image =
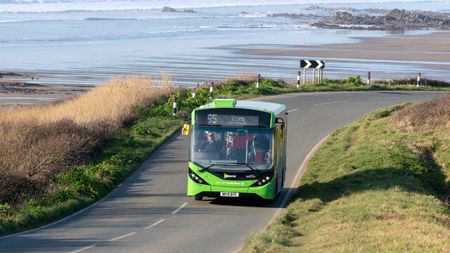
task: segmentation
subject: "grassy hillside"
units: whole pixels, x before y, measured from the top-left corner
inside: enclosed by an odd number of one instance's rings
[[[65,216],[102,198],[131,173],[162,143],[179,128],[184,119],[188,118],[192,109],[209,101],[208,87],[199,87],[195,100],[191,95],[190,90],[173,88],[170,83],[170,79],[166,79],[165,85],[155,87],[150,79],[143,77],[127,77],[112,80],[78,97],[60,103],[0,111],[0,193],[0,235],[14,232],[41,225]],[[363,84],[360,78],[354,77],[339,81],[326,81],[322,84],[303,86],[299,89],[282,81],[263,79],[258,90],[255,86],[255,78],[251,76],[243,76],[218,83],[213,90],[216,97],[243,98],[292,92],[347,90],[418,89],[413,85],[407,83],[399,85],[385,84],[368,86]],[[446,83],[442,86],[432,84],[419,89],[448,89],[450,85]],[[178,103],[179,111],[176,117],[172,117],[172,103],[175,99]]]
[[[326,142],[313,157],[298,189],[298,193],[286,210],[267,230],[249,237],[243,252],[450,252],[450,184],[450,94],[433,101],[415,105],[398,106],[372,113],[356,122],[336,131]]]

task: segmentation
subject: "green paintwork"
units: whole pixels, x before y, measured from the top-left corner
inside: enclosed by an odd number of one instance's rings
[[[236,100],[234,99],[215,99],[213,102],[214,109],[215,108],[234,108],[236,105]]]
[[[224,180],[206,171],[200,172],[202,168],[190,162],[189,163],[189,168],[195,173],[199,176],[205,181],[209,183],[210,185],[199,184],[194,181],[188,176],[187,191],[187,196],[194,196],[203,192],[228,192],[251,193],[256,194],[262,198],[270,200],[274,198],[274,188],[275,182],[273,178],[268,184],[262,186],[254,187],[249,187],[258,181],[256,180]]]

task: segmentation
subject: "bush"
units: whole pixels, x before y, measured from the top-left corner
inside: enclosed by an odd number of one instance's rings
[[[62,120],[45,124],[41,123],[31,122],[21,124],[5,123],[0,123],[0,135],[4,136],[0,141],[0,173],[3,175],[0,178],[0,203],[8,203],[13,204],[20,203],[23,197],[29,195],[36,195],[44,191],[56,174],[65,170],[73,166],[82,164],[88,161],[102,143],[110,134],[111,126],[104,123],[91,124],[88,126],[80,126],[69,120]]]
[[[361,79],[360,75],[357,75],[353,77],[349,77],[346,81],[346,85],[356,86],[358,87],[364,85],[364,83]]]

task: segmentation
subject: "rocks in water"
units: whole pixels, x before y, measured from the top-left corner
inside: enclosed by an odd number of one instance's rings
[[[165,5],[162,9],[162,12],[177,12],[177,10],[173,8],[166,6]]]
[[[165,6],[162,8],[162,12],[178,12],[191,13],[195,13],[195,11],[191,9],[188,9],[178,10],[174,8],[166,6]]]
[[[320,16],[312,14],[302,14],[284,13],[275,13],[267,15],[270,17],[278,17],[294,19],[299,19],[312,18],[316,18],[320,17]]]
[[[341,28],[360,29],[383,30],[395,30],[418,29],[428,28],[445,29],[450,29],[450,14],[444,13],[420,12],[394,9],[382,15],[377,16],[363,15],[353,15],[352,13],[344,11],[337,11],[332,16],[324,18],[323,20],[312,25],[322,28]]]

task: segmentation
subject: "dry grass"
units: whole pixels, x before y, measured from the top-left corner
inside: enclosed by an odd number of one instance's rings
[[[138,106],[148,105],[174,91],[171,85],[155,86],[149,78],[141,77],[126,77],[115,79],[75,98],[60,103],[23,108],[16,108],[0,112],[0,203],[20,204],[24,197],[37,195],[46,190],[54,176],[58,173],[84,163],[88,161],[106,139],[134,117],[134,109]],[[165,82],[171,82],[167,78]]]
[[[28,108],[17,108],[1,113],[1,122],[12,122],[14,123],[35,121],[39,123],[46,123],[55,122],[65,119],[71,120],[78,124],[88,124],[94,122],[106,122],[113,125],[118,126],[130,119],[133,115],[133,109],[138,105],[146,105],[151,103],[162,96],[172,92],[173,86],[169,85],[155,86],[149,78],[136,76],[130,77],[116,78],[78,97],[56,104],[47,105]],[[170,78],[165,80],[165,83],[171,82]]]
[[[442,133],[443,133],[448,137],[450,133],[450,94],[446,94],[436,99],[429,101],[417,104],[413,106],[408,107],[397,112],[394,116],[394,120],[401,126],[411,130],[437,130]]]

